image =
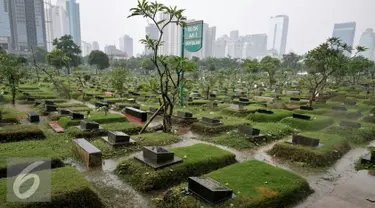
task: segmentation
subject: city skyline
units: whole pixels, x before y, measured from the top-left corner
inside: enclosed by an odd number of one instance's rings
[[[180,8],[186,9],[185,16],[198,20],[203,20],[213,26],[216,26],[216,37],[220,37],[225,34],[229,35],[230,31],[239,30],[239,36],[268,33],[270,17],[281,14],[289,16],[290,20],[288,40],[286,48],[286,53],[293,51],[299,54],[302,54],[312,49],[324,41],[332,35],[332,29],[335,23],[344,22],[357,22],[357,28],[354,43],[354,45],[358,45],[361,34],[368,28],[375,28],[375,15],[370,8],[375,8],[375,2],[370,0],[360,0],[355,2],[347,0],[333,0],[328,2],[320,0],[312,1],[307,1],[287,0],[282,2],[273,0],[258,1],[250,0],[240,0],[234,4],[226,4],[226,1],[215,1],[215,11],[211,11],[207,12],[207,8],[211,7],[210,2],[205,2],[193,0],[190,2],[179,0],[162,0],[159,2],[169,5],[176,5]],[[110,0],[106,3],[94,0],[80,0],[81,8],[82,33],[83,39],[89,42],[97,41],[102,45],[113,44],[122,34],[127,34],[134,38],[134,54],[141,54],[144,50],[144,46],[138,41],[145,36],[145,27],[151,22],[139,17],[135,18],[127,19],[130,8],[136,5],[136,0]],[[110,13],[100,17],[94,14],[99,11],[111,11]],[[337,9],[337,5],[340,5],[340,9]],[[315,14],[319,9],[319,15]],[[248,8],[242,10],[237,8]],[[97,24],[90,24],[95,21]],[[237,12],[228,12],[233,10]]]

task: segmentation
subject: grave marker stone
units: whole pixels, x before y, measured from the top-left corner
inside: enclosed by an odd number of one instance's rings
[[[69,109],[67,109],[59,108],[58,111],[59,115],[71,115],[72,113],[73,112]]]
[[[237,104],[231,104],[230,108],[231,110],[240,111],[244,111],[244,109],[245,111],[244,106]]]
[[[26,115],[28,115],[28,121],[32,123],[37,122],[41,121],[40,120],[40,118],[38,114],[34,112],[30,112]]]
[[[294,144],[301,145],[305,146],[318,147],[320,143],[320,139],[307,137],[303,136],[299,134],[294,134],[292,138],[292,143]]]
[[[142,155],[138,155],[134,158],[148,165],[156,170],[157,169],[163,168],[177,163],[182,162],[182,159],[174,155],[174,153],[167,150],[161,147],[154,146],[152,147],[143,147],[143,151]]]
[[[212,204],[216,204],[232,198],[233,192],[232,190],[222,185],[216,181],[212,179],[205,177],[189,177],[188,182],[188,191],[193,193],[204,200]]]
[[[241,102],[249,102],[249,99],[247,98],[240,97],[239,100]]]
[[[346,121],[341,121],[340,124],[341,127],[358,128],[361,128],[361,123]]]
[[[141,121],[142,122],[148,121],[147,120],[147,112],[131,107],[126,107],[125,109],[125,113],[127,116],[131,116]]]
[[[311,120],[311,117],[307,115],[297,114],[293,114],[293,118],[297,119],[306,120]]]
[[[86,120],[81,120],[80,125],[80,129],[83,130],[94,130],[99,129],[99,124],[97,122]]]
[[[298,98],[292,97],[291,96],[290,101],[300,101],[302,99]]]
[[[310,111],[314,110],[312,107],[308,106],[300,106],[300,110],[306,110]]]
[[[332,110],[339,111],[347,111],[347,108],[343,106],[332,106]]]
[[[257,111],[258,113],[267,114],[275,114],[273,113],[275,112],[264,109],[258,109]]]
[[[72,112],[71,115],[72,120],[80,120],[84,119],[84,115],[82,113],[76,112]]]
[[[222,122],[221,124],[220,119],[216,118],[202,117],[201,123],[202,122],[204,124],[212,126],[215,126],[222,125]]]
[[[86,140],[82,138],[78,138],[80,139],[73,139],[73,144],[74,142],[73,148],[73,152],[80,157],[80,158],[88,168],[98,167],[102,165],[102,155],[100,150]]]
[[[57,111],[57,106],[55,105],[47,105],[47,103],[44,107],[44,110],[47,112],[52,112]]]

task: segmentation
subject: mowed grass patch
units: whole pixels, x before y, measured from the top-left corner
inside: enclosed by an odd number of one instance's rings
[[[53,167],[59,167],[64,165],[59,154],[51,147],[44,141],[40,141],[36,140],[34,141],[27,141],[19,142],[5,143],[0,145],[0,178],[6,176],[7,164],[7,159],[10,158],[44,158],[51,159]]]
[[[109,131],[121,131],[129,135],[137,134],[141,129],[141,127],[139,124],[130,122],[122,122],[120,123],[116,123],[102,124],[101,126],[105,129]]]
[[[337,135],[327,134],[320,132],[306,132],[302,134],[303,136],[320,139],[320,143],[324,145],[320,147],[311,147],[299,145],[292,144],[285,142],[281,142],[276,144],[269,152],[270,155],[288,160],[295,162],[302,162],[308,164],[309,166],[316,167],[327,166],[332,164],[350,150],[349,143],[342,137]]]
[[[175,155],[183,159],[183,162],[162,169],[156,170],[134,159],[124,160],[117,168],[116,173],[123,179],[139,190],[144,191],[156,190],[169,187],[180,183],[187,180],[188,176],[196,176],[201,175],[236,162],[235,155],[231,153],[214,146],[203,144],[196,144],[196,145],[185,147],[170,149]]]
[[[51,183],[52,189],[51,202],[45,202],[43,203],[39,202],[30,203],[18,203],[10,202],[6,201],[7,193],[6,184],[8,179],[0,179],[0,199],[3,207],[12,208],[22,208],[26,207],[31,208],[39,208],[62,207],[80,207],[105,208],[100,198],[97,193],[92,186],[75,168],[71,167],[64,167],[62,168],[53,169],[51,173]],[[25,183],[32,184],[32,180],[30,180]]]
[[[272,110],[273,114],[269,114],[259,113],[257,112],[253,114],[251,114],[246,118],[252,121],[259,122],[277,122],[287,117],[292,116],[293,112],[285,110]]]
[[[123,156],[127,155],[136,151],[140,151],[141,150],[143,146],[163,146],[168,145],[179,142],[180,140],[178,136],[170,134],[158,132],[154,132],[156,133],[151,133],[134,136],[131,136],[131,139],[135,141],[137,143],[134,145],[114,148],[103,140],[104,139],[98,138],[94,139],[94,140],[90,142],[99,149],[100,149],[104,158],[109,158],[119,156]]]
[[[338,125],[335,125],[331,126],[324,130],[324,132],[331,134],[336,134],[345,137],[350,143],[359,145],[361,144],[365,144],[373,140],[374,140],[375,134],[375,124],[365,123],[361,123],[362,127],[358,129],[354,128],[342,127]]]
[[[312,192],[306,180],[299,176],[293,173],[280,168],[275,167],[266,163],[254,160],[252,160],[228,166],[205,175],[206,176],[215,180],[233,190],[236,197],[228,200],[221,204],[213,206],[206,203],[194,195],[182,193],[182,188],[187,187],[187,184],[182,184],[168,190],[157,202],[157,207],[170,208],[176,207],[183,208],[193,208],[210,207],[227,208],[227,207],[252,208],[288,207],[307,197]]]
[[[292,117],[288,117],[281,120],[280,122],[289,126],[296,129],[308,131],[320,130],[325,128],[333,124],[334,123],[334,119],[330,117],[317,115],[310,115],[312,114],[308,115],[311,116],[311,120],[305,120],[297,119]],[[307,115],[309,114],[304,114]]]
[[[229,147],[239,150],[249,149],[259,145],[261,145],[250,140],[250,138],[239,133],[236,129],[235,131],[231,131],[220,135],[215,137],[209,136],[203,137],[202,140]],[[255,123],[250,126],[261,130],[261,134],[264,134],[266,137],[268,142],[280,139],[284,137],[293,133],[293,129],[286,125],[278,123]]]
[[[43,139],[46,137],[45,136],[43,132],[39,127],[38,125],[28,124],[22,124],[18,125],[10,125],[2,127],[0,127],[0,143],[7,142],[14,142],[18,141],[29,140]]]

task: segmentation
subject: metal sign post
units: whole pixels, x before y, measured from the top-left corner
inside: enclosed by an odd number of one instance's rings
[[[203,21],[196,21],[194,22],[190,22],[186,24],[186,27],[183,27],[182,30],[181,52],[181,57],[183,60],[186,49],[189,52],[196,52],[200,50],[202,48],[203,44]],[[179,87],[179,95],[180,105],[183,106],[184,100],[184,74],[182,70],[179,75],[180,84]]]

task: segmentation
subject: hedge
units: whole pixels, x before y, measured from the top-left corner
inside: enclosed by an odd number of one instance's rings
[[[308,115],[311,116],[311,120],[305,120],[297,119],[292,117],[288,117],[281,120],[280,122],[289,126],[296,129],[304,130],[308,131],[317,130],[323,129],[333,124],[334,123],[334,119],[330,117],[315,115]]]
[[[278,157],[296,162],[302,162],[314,167],[323,166],[327,166],[332,164],[350,150],[349,143],[342,137],[337,135],[327,134],[319,132],[306,132],[301,135],[313,138],[320,138],[320,143],[324,145],[321,147],[311,147],[299,145],[291,144],[287,142],[282,142],[275,144],[273,148],[269,152],[269,154]]]
[[[120,177],[136,188],[141,191],[147,191],[160,189],[172,186],[187,180],[188,176],[198,176],[234,163],[236,162],[235,155],[231,153],[214,146],[203,144],[197,144],[192,146],[170,149],[170,151],[175,153],[175,155],[183,159],[183,162],[162,169],[156,170],[134,159],[125,160],[117,166],[116,172]]]
[[[2,127],[0,127],[0,143],[5,142],[13,142],[25,140],[43,139],[46,137],[45,136],[42,130],[36,125],[28,125],[23,124],[19,125],[10,125]]]
[[[51,202],[18,203],[6,201],[7,193],[6,184],[8,179],[0,179],[0,197],[3,202],[4,207],[11,208],[25,208],[23,207],[32,208],[49,208],[72,207],[77,207],[104,208],[104,205],[101,200],[97,192],[93,188],[91,184],[85,179],[83,175],[78,172],[74,167],[65,167],[61,168],[53,169],[51,173],[51,181],[52,189]]]
[[[308,182],[300,176],[286,170],[256,160],[252,160],[228,166],[205,175],[206,176],[233,190],[236,197],[214,206],[220,208],[234,207],[239,208],[259,208],[282,207],[290,207],[303,199],[313,192],[309,186]],[[188,184],[182,184],[166,191],[162,196],[157,198],[157,207],[164,208],[190,208],[213,207],[192,194],[187,194],[182,191]]]
[[[285,110],[271,110],[275,113],[271,114],[269,114],[259,113],[257,112],[248,116],[247,119],[257,122],[277,122],[281,120],[286,117],[292,116],[293,112]]]

